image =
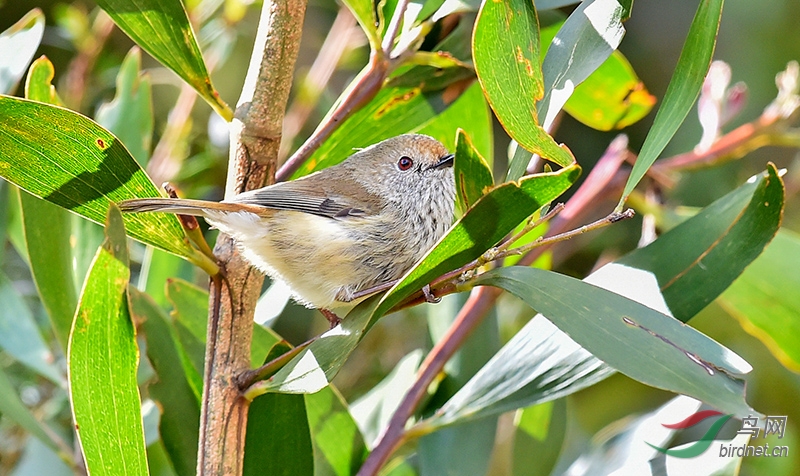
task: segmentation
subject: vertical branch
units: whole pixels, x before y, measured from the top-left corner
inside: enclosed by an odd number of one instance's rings
[[[227,279],[212,277],[204,377],[204,385],[198,451],[198,475],[240,475],[242,471],[248,402],[240,393],[235,378],[237,374],[250,368],[250,350],[253,312],[263,281],[263,276],[242,259],[229,236],[219,236],[215,251]],[[229,198],[241,192],[254,189],[273,182],[280,143],[283,118],[291,86],[295,62],[299,47],[305,8],[304,0],[265,0],[247,75],[231,127],[230,159],[225,196]]]

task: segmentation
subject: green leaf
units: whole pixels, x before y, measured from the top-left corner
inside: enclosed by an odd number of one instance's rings
[[[615,51],[594,73],[576,87],[572,95],[564,106],[564,110],[573,117],[584,124],[597,130],[608,131],[614,129],[621,129],[639,121],[649,113],[656,101],[655,97],[650,94],[643,83],[637,76],[629,62],[619,51]]]
[[[0,34],[0,94],[8,94],[13,92],[25,72],[41,42],[45,26],[45,19],[43,13],[38,7],[29,12],[18,21]]]
[[[33,315],[6,275],[0,271],[0,326],[0,347],[12,357],[56,384],[63,387],[66,383],[63,373],[54,365],[55,357],[46,344],[40,333]]]
[[[169,302],[166,295],[167,282],[171,278],[179,278],[185,280],[193,279],[195,269],[186,261],[172,254],[167,253],[153,247],[146,247],[137,285],[139,289],[144,290],[161,308],[169,308]]]
[[[758,338],[783,365],[795,372],[800,372],[800,324],[797,318],[800,314],[800,296],[796,291],[800,286],[800,236],[786,229],[782,229],[767,248],[717,300],[718,304],[739,321],[744,330]]]
[[[314,475],[320,475],[327,474],[339,476],[348,476],[352,474],[354,468],[360,467],[367,455],[367,449],[363,438],[356,423],[348,411],[347,404],[342,397],[334,387],[329,386],[316,393],[304,395],[305,400],[308,423],[314,448]]]
[[[700,213],[671,230],[646,247],[637,250],[592,274],[587,280],[627,296],[655,309],[671,313],[678,320],[686,322],[727,287],[773,236],[780,222],[783,185],[771,166],[767,174],[757,177],[704,209]],[[565,396],[598,382],[614,373],[611,369],[575,342],[540,314],[527,323],[457,395],[444,405],[436,418],[424,423],[432,426],[499,413]],[[743,254],[742,246],[749,251]]]
[[[343,0],[343,2],[354,15],[368,39],[370,47],[373,51],[381,49],[381,39],[378,33],[377,26],[377,20],[375,14],[375,7],[372,0]]]
[[[160,196],[158,190],[116,137],[86,117],[68,110],[35,102],[0,96],[0,175],[34,195],[56,204],[97,223],[102,223],[109,203],[131,198]],[[127,230],[136,239],[181,256],[198,259],[199,253],[190,246],[176,217],[166,214],[126,214],[124,218]]]
[[[68,356],[69,380],[73,417],[88,473],[107,474],[148,475],[140,400],[137,384],[138,349],[134,329],[128,309],[126,288],[130,274],[123,221],[120,211],[112,205],[106,227],[106,240],[98,252],[94,263],[85,282],[71,335]]]
[[[73,262],[72,247],[70,241],[72,229],[71,223],[72,217],[66,210],[20,190],[19,197],[31,272],[42,302],[48,313],[54,332],[63,350],[66,350],[73,318],[77,304],[77,286],[73,274]],[[46,57],[41,57],[32,64],[27,77],[25,88],[26,98],[45,103],[60,104],[60,100],[51,82],[54,76],[54,67]]]
[[[490,190],[494,183],[491,170],[485,160],[473,145],[469,137],[461,128],[457,130],[457,143],[455,155],[454,171],[456,186],[456,201],[461,210],[466,210],[470,207],[481,197]]]
[[[713,55],[724,0],[701,0],[694,18],[677,64],[661,105],[655,117],[653,125],[647,135],[624,189],[618,208],[622,205],[649,168],[664,149],[682,123],[698,96]]]
[[[534,268],[508,267],[489,271],[476,279],[476,285],[492,285],[509,291],[543,314],[583,347],[597,357],[624,374],[645,384],[698,398],[726,412],[742,415],[754,412],[744,400],[744,381],[739,377],[751,369],[743,359],[706,336],[675,319],[617,294],[564,275]]]
[[[64,461],[71,461],[70,448],[60,448],[55,439],[55,435],[51,429],[36,419],[20,398],[17,390],[13,385],[8,376],[2,368],[0,368],[0,414],[17,424],[34,437],[61,456]]]
[[[473,58],[477,76],[489,102],[500,122],[512,138],[529,151],[564,167],[576,162],[566,145],[560,145],[539,125],[536,104],[545,94],[544,85],[540,64],[540,51],[538,22],[533,4],[524,0],[511,0],[507,2],[484,2],[476,21],[473,37]]]
[[[182,352],[175,330],[168,319],[150,297],[132,287],[128,287],[130,310],[135,322],[138,322],[146,340],[147,357],[157,376],[157,380],[149,386],[148,391],[151,397],[158,403],[161,414],[159,433],[168,456],[177,474],[193,474],[196,470],[197,448],[199,435],[200,403],[198,396],[189,381],[192,377],[184,372]]]
[[[414,132],[429,135],[440,141],[449,150],[454,151],[456,147],[457,124],[462,124],[461,128],[473,139],[474,148],[487,159],[490,164],[493,154],[493,144],[491,115],[479,85],[476,83],[471,86],[442,112],[419,128],[415,128]]]
[[[96,3],[107,12],[121,30],[133,39],[136,44],[174,72],[196,90],[218,114],[228,121],[232,119],[233,113],[228,105],[220,98],[211,81],[186,11],[180,0],[100,0]]]
[[[768,164],[767,173],[752,178],[744,185],[708,206],[690,220],[674,228],[646,247],[635,251],[618,260],[619,265],[649,271],[656,276],[661,293],[673,316],[685,323],[724,291],[764,249],[778,231],[782,217],[784,202],[784,186],[773,164]],[[713,269],[714,275],[712,280],[710,273]]]
[[[55,453],[49,447],[42,443],[36,438],[29,438],[27,441],[20,457],[9,476],[25,476],[36,475],[59,476],[74,476],[75,472]]]
[[[446,272],[453,270],[477,258],[497,243],[520,223],[544,205],[550,203],[570,187],[578,178],[581,168],[574,164],[558,171],[527,176],[517,182],[508,182],[498,186],[478,200],[423,259],[411,270],[386,294],[371,321],[370,325],[409,295],[421,289],[432,280]]]
[[[314,474],[314,458],[303,395],[266,394],[254,399],[250,406],[247,424],[247,436],[243,469],[243,475],[247,476],[264,475],[309,476]]]
[[[621,23],[624,8],[615,0],[585,0],[573,11],[559,30],[547,51],[542,66],[542,72],[544,79],[544,96],[539,104],[539,117],[545,130],[549,130],[555,118],[577,85],[581,83],[595,71],[616,49],[624,36],[625,30]]]
[[[565,437],[567,424],[567,400],[562,398],[516,411],[514,422],[513,452],[512,461],[513,469],[512,474],[516,476],[545,476],[550,475],[560,456]]]
[[[150,149],[153,132],[153,111],[151,93],[151,84],[149,76],[145,75],[140,78],[141,60],[141,54],[139,48],[133,47],[123,61],[116,79],[116,94],[112,101],[101,105],[95,117],[96,121],[115,135],[126,147],[131,154],[142,167],[146,166],[150,156]]]

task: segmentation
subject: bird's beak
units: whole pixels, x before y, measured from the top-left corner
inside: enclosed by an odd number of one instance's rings
[[[440,159],[437,163],[436,163],[430,168],[436,169],[446,167],[452,167],[454,162],[454,154],[448,154]]]

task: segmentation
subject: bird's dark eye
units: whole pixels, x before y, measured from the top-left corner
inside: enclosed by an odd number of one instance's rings
[[[397,165],[400,170],[403,171],[409,170],[414,164],[413,160],[410,157],[406,156],[402,156],[398,161]]]

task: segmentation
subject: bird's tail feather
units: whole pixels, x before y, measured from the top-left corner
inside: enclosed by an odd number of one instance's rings
[[[240,204],[187,199],[157,198],[145,198],[143,199],[134,199],[122,201],[118,205],[121,211],[126,212],[160,212],[198,216],[206,216],[206,211],[216,211],[229,212],[246,211],[257,212],[257,210],[250,210],[248,206],[244,206]]]

